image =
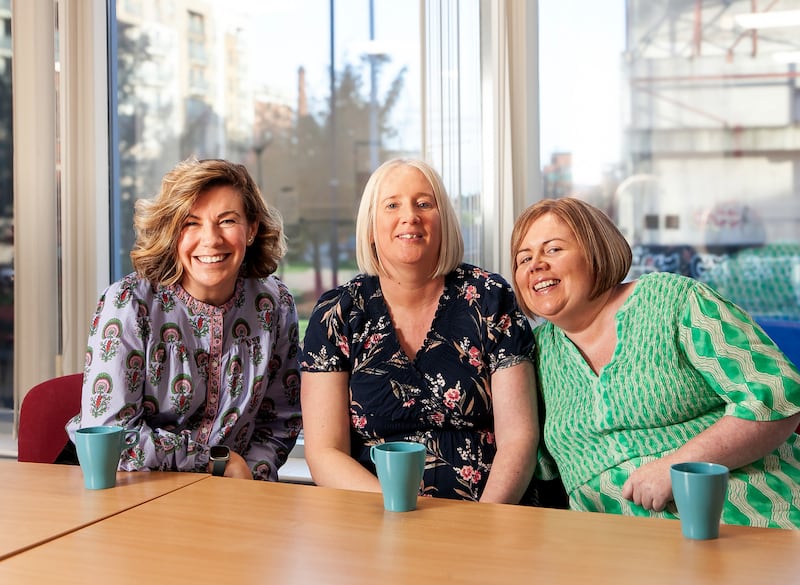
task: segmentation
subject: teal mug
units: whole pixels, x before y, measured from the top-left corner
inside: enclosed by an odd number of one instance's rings
[[[704,462],[688,462],[671,465],[670,474],[674,501],[677,507],[683,536],[690,539],[713,539],[718,537],[722,510],[726,499],[729,474],[729,469],[722,465]]]
[[[102,489],[114,487],[116,483],[116,474],[122,452],[138,443],[139,439],[139,430],[127,430],[120,426],[96,426],[77,429],[75,437],[75,442],[78,458],[83,474],[85,488],[91,489]]]
[[[375,465],[383,496],[384,508],[389,511],[398,512],[412,511],[416,508],[417,498],[425,467],[426,449],[425,445],[416,442],[396,441],[373,445],[370,449],[370,458]]]

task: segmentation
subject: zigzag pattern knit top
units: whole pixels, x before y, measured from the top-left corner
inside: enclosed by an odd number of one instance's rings
[[[756,421],[778,420],[800,412],[800,373],[746,313],[701,282],[672,273],[653,273],[642,277],[616,316],[618,343],[610,362],[596,375],[563,331],[547,322],[535,328],[539,380],[546,409],[544,432],[546,445],[559,469],[573,509],[677,518],[673,503],[663,513],[652,513],[621,497],[621,487],[634,469],[675,450],[725,415]],[[800,436],[794,435],[780,447],[756,462],[731,472],[728,497],[721,521],[733,524],[800,528]]]

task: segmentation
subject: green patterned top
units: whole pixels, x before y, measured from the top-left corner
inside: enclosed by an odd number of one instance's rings
[[[678,517],[673,503],[662,513],[650,512],[621,497],[621,488],[634,469],[675,450],[725,415],[760,421],[777,420],[800,412],[800,373],[746,313],[701,282],[675,274],[659,272],[642,276],[616,316],[618,343],[611,361],[596,375],[563,331],[547,322],[535,328],[538,373],[545,406],[544,438],[570,496],[571,509],[674,518]],[[762,459],[731,472],[728,497],[721,521],[731,524],[800,528],[800,436],[796,435]],[[543,451],[541,476],[548,476],[547,453]]]

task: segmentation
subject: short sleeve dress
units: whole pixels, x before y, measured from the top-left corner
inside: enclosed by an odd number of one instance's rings
[[[427,445],[428,453],[421,494],[454,499],[478,500],[485,485],[495,453],[491,377],[495,371],[531,359],[533,339],[529,323],[518,307],[512,289],[502,277],[463,263],[448,275],[428,337],[412,360],[402,350],[382,295],[378,277],[361,275],[322,296],[310,317],[301,354],[301,369],[305,372],[350,371],[351,448],[353,457],[374,473],[368,452],[371,445],[396,440],[416,441]]]
[[[800,411],[800,373],[746,313],[699,281],[669,273],[654,273],[642,277],[616,316],[618,343],[610,362],[596,375],[563,331],[547,322],[534,329],[537,345],[536,365],[546,409],[544,428],[545,442],[559,470],[574,509],[627,514],[678,517],[673,503],[662,513],[652,513],[621,497],[621,487],[635,469],[675,450],[725,415],[756,421],[769,421],[788,417]],[[800,437],[794,435],[766,457],[731,472],[727,500],[722,517],[723,523],[790,528],[800,528]]]

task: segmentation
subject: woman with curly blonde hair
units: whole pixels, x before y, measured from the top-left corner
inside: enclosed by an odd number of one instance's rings
[[[267,206],[246,167],[224,160],[184,160],[164,176],[159,194],[154,199],[136,201],[134,222],[137,238],[131,257],[135,271],[109,286],[101,296],[90,330],[85,367],[81,412],[66,426],[72,440],[78,427],[115,424],[140,431],[140,441],[121,456],[121,470],[151,470],[208,471],[230,477],[278,480],[277,469],[284,463],[300,429],[297,317],[294,302],[286,286],[273,275],[286,249],[280,214]]]

